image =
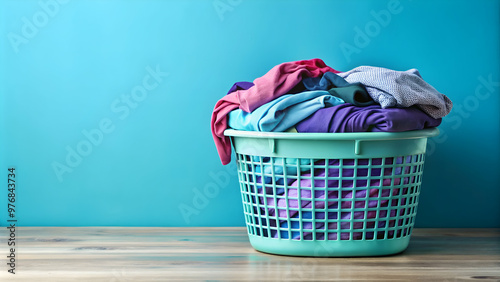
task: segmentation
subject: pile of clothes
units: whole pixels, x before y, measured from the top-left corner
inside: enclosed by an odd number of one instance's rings
[[[451,111],[452,101],[423,80],[417,69],[398,71],[378,67],[360,66],[346,72],[340,72],[328,66],[320,58],[279,64],[263,76],[256,79],[252,82],[239,82],[234,84],[227,94],[217,102],[212,115],[211,128],[217,150],[223,164],[228,164],[231,160],[231,146],[229,137],[224,136],[224,130],[228,128],[250,131],[277,132],[397,132],[436,127],[441,124],[441,119]],[[308,167],[312,160],[261,157],[253,156],[251,160],[244,160],[248,165],[248,171],[262,174],[251,181],[259,184],[251,188],[262,196],[259,202],[263,200],[265,194],[282,195],[285,191],[268,191],[266,185],[282,182],[288,195],[296,194],[297,187],[315,188],[312,183],[295,183],[298,175],[310,176],[330,174],[329,168],[306,172],[301,171],[300,167]],[[274,170],[273,176],[283,175],[285,169],[290,179],[265,177],[265,171]],[[266,214],[275,214],[274,210],[280,203],[268,203]],[[289,219],[297,215],[292,212],[286,214],[277,214],[278,218]],[[365,195],[379,192],[368,185],[367,190],[359,192]],[[323,195],[319,198],[338,199],[343,195]],[[299,163],[293,171],[288,171],[290,163]],[[281,206],[293,207],[294,203],[286,202]],[[373,187],[387,186],[378,182]],[[344,160],[327,160],[327,162],[341,162]],[[329,183],[323,183],[323,187],[331,187]],[[413,180],[404,178],[401,183]],[[365,218],[369,215],[362,213],[361,217]],[[396,171],[388,171],[393,176]],[[405,162],[404,158],[395,161]],[[357,217],[351,213],[351,219]],[[331,183],[338,187],[339,183]],[[384,163],[389,160],[379,160]],[[290,224],[284,221],[281,224]]]

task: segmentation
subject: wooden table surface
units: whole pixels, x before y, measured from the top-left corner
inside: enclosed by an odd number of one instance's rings
[[[345,258],[332,258],[290,257],[266,254],[254,250],[250,245],[244,228],[174,228],[100,227],[19,227],[16,231],[16,274],[8,274],[7,255],[10,247],[7,246],[8,230],[2,226],[0,233],[0,250],[1,258],[0,281],[176,281],[180,280],[197,281],[235,281],[239,280],[260,281],[281,281],[285,280],[308,281],[340,280],[417,281],[500,281],[500,229],[415,229],[412,235],[409,248],[401,254],[383,257]]]

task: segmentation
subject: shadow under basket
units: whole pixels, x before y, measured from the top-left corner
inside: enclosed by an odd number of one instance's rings
[[[230,136],[235,150],[238,174],[247,229],[251,245],[258,251],[281,255],[326,257],[377,256],[394,254],[404,251],[408,246],[416,215],[422,177],[427,138],[438,135],[440,130],[433,128],[423,130],[391,133],[385,132],[339,133],[278,133],[242,131],[227,129],[225,135]]]

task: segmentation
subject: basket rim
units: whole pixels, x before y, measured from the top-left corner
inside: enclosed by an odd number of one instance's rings
[[[386,140],[409,139],[413,139],[433,137],[439,135],[439,128],[429,128],[427,129],[399,132],[353,132],[331,133],[301,133],[279,132],[269,132],[247,131],[231,129],[227,129],[224,131],[224,135],[230,137],[259,138],[257,139],[278,139],[301,140]]]

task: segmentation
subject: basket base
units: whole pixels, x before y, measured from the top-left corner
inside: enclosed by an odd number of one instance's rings
[[[408,247],[410,236],[400,238],[381,240],[337,241],[302,241],[285,239],[267,238],[249,234],[249,239],[251,244],[256,250],[267,253],[273,254],[293,256],[326,257],[348,257],[371,256],[380,256],[396,254],[402,252]]]

